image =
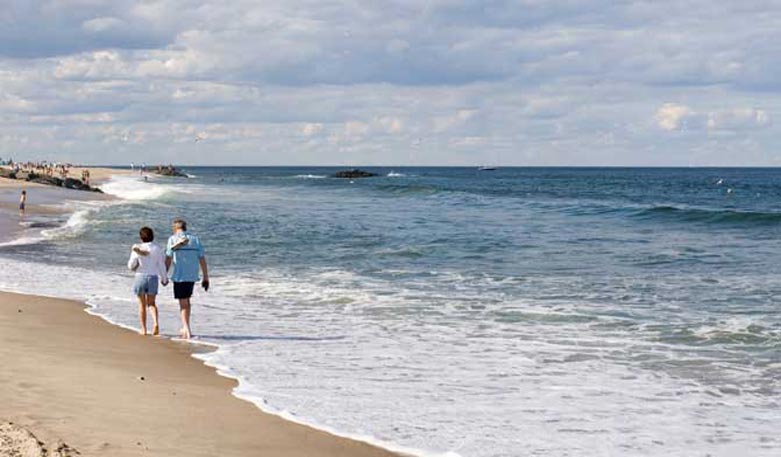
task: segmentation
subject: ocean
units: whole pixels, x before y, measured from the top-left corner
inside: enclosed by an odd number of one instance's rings
[[[86,300],[94,313],[120,325],[136,327],[136,304],[125,264],[141,224],[153,227],[163,245],[173,217],[184,217],[205,245],[213,288],[194,295],[193,328],[198,343],[213,345],[216,350],[196,356],[241,382],[235,394],[272,413],[342,435],[423,456],[503,457],[518,456],[777,456],[781,454],[781,245],[781,169],[511,168],[483,172],[473,168],[369,168],[381,177],[351,180],[331,178],[334,168],[188,168],[190,178],[116,177],[102,188],[119,199],[111,202],[69,201],[70,216],[49,215],[26,221],[22,239],[0,246],[0,285],[2,289]],[[161,332],[172,337],[179,328],[170,286],[161,290]]]

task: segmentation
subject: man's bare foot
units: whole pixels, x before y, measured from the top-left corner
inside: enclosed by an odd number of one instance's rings
[[[147,334],[147,333],[146,329],[141,329],[143,330],[139,330],[139,334],[142,336],[146,336]]]
[[[159,329],[157,325],[153,326],[152,335],[157,336],[159,335]]]

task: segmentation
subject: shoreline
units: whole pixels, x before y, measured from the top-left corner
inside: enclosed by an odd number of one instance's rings
[[[401,455],[365,442],[342,437],[261,410],[256,405],[232,394],[238,382],[192,356],[206,351],[205,346],[162,338],[142,337],[89,311],[89,306],[73,300],[0,292],[0,352],[5,362],[0,381],[6,388],[0,390],[0,420],[21,426],[46,443],[65,443],[85,455],[137,455],[142,448],[145,455],[160,456],[183,455],[237,455],[388,457]]]
[[[70,216],[75,212],[66,206],[74,202],[107,201],[116,200],[114,196],[100,192],[92,192],[16,179],[0,177],[0,234],[0,245],[13,244],[28,238],[34,228],[23,225],[27,222],[59,216]],[[106,183],[114,176],[123,176],[127,174],[122,170],[115,170],[97,167],[95,185],[100,186]],[[23,213],[19,211],[19,193],[23,190],[28,190],[26,209]],[[34,238],[40,233],[32,233]]]
[[[94,333],[109,334],[96,347],[113,351],[132,352],[138,344],[150,351],[137,356],[143,360],[153,354],[151,362],[166,365],[155,369],[174,373],[193,370],[197,371],[197,382],[210,386],[210,403],[241,410],[235,421],[273,428],[274,434],[270,441],[245,443],[260,432],[251,432],[241,439],[235,452],[222,448],[203,453],[195,448],[182,452],[169,449],[157,453],[145,446],[144,455],[250,455],[265,454],[273,448],[273,455],[287,456],[324,455],[385,457],[407,455],[362,436],[351,437],[327,428],[309,424],[283,412],[278,413],[264,409],[256,399],[242,398],[233,392],[241,381],[221,372],[220,367],[211,366],[196,356],[209,345],[199,342],[184,342],[171,339],[146,337],[146,341],[127,342],[128,338],[144,340],[133,331],[92,310],[91,306],[81,301],[0,290],[0,352],[7,361],[5,373],[15,372],[7,377],[0,373],[0,382],[6,387],[0,393],[0,424],[11,422],[40,441],[53,445],[64,442],[85,455],[137,455],[139,449],[125,444],[120,448],[103,449],[95,441],[100,437],[61,425],[81,413],[78,402],[63,410],[51,407],[51,400],[91,394],[78,389],[91,384],[88,378],[78,382],[64,382],[51,374],[49,367],[60,363],[84,367],[84,377],[103,376],[103,370],[96,365],[92,355],[81,353],[77,359],[73,354],[57,354],[57,363],[40,363],[37,370],[45,370],[50,381],[47,385],[48,396],[42,396],[27,404],[13,403],[16,397],[27,398],[29,387],[37,384],[35,371],[17,372],[16,367],[28,365],[28,359],[40,359],[40,352],[61,351],[62,347],[51,348],[39,335],[66,334],[67,342],[79,344],[92,338]],[[28,205],[29,216],[68,215],[68,210],[57,211],[53,207],[71,199],[86,200],[116,199],[110,195],[72,190],[21,181],[1,182],[0,200],[17,198],[16,191],[29,186],[47,200],[43,205]],[[25,332],[13,324],[14,319],[37,307],[46,307],[46,312],[56,309],[55,315],[45,323],[39,308],[34,331]],[[137,380],[131,376],[132,380],[99,391],[104,404],[119,400]],[[1,242],[11,237],[10,245],[25,235],[23,230],[8,217],[10,224],[0,226]],[[184,432],[171,424],[170,410],[155,410],[154,415],[168,417],[169,423],[158,424],[158,434],[167,430],[177,436]],[[0,202],[0,212],[15,213],[13,202]],[[106,406],[95,410],[98,417],[110,417],[113,409]],[[220,433],[200,429],[201,436],[195,437],[195,442],[207,435],[219,440]],[[110,435],[120,436],[125,425],[107,431]],[[74,332],[64,321],[79,321],[78,331]],[[10,433],[7,426],[0,433],[0,439]],[[101,360],[110,363],[118,362],[112,357]],[[138,420],[143,423],[147,416],[139,413]],[[97,424],[91,424],[83,430],[93,430]],[[175,361],[169,358],[171,351],[176,352]],[[125,356],[121,364],[132,364]],[[136,405],[123,404],[122,408],[132,408]],[[158,396],[161,401],[168,401],[167,396]],[[193,362],[201,369],[192,369]],[[107,174],[103,182],[112,178]]]

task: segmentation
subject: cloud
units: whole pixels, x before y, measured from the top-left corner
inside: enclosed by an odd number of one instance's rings
[[[768,127],[770,123],[770,117],[766,111],[759,109],[747,107],[741,107],[702,112],[698,112],[687,106],[671,103],[666,103],[657,110],[655,119],[659,128],[669,131],[692,130],[727,131],[736,131]]]
[[[278,150],[293,151],[286,159],[296,163],[369,163],[454,164],[497,163],[497,157],[514,164],[728,164],[741,159],[732,152],[752,143],[756,160],[766,160],[777,147],[780,130],[772,121],[781,109],[778,77],[781,6],[771,0],[747,0],[739,3],[692,0],[651,2],[594,0],[571,1],[507,0],[476,2],[394,0],[354,4],[333,0],[237,0],[228,3],[212,0],[6,0],[0,16],[0,153],[50,154],[53,149],[85,161],[122,161],[129,154],[176,162],[179,156],[198,161],[257,163],[276,160]],[[200,133],[207,139],[192,149],[192,138]]]
[[[681,130],[685,128],[688,121],[697,119],[696,115],[689,107],[672,103],[666,103],[656,111],[656,121],[659,128],[670,131],[677,130]]]
[[[67,55],[75,53],[109,48],[126,49],[148,49],[166,46],[176,35],[177,29],[171,27],[171,23],[159,23],[150,18],[134,14],[135,2],[131,0],[119,0],[110,2],[78,0],[6,0],[3,4],[3,11],[0,15],[0,56],[19,58],[40,58]]]
[[[319,133],[323,130],[323,123],[307,123],[302,127],[301,131],[304,136],[310,137]]]
[[[95,34],[103,33],[123,28],[125,24],[123,20],[113,17],[99,17],[87,20],[82,23],[81,27],[84,31]]]
[[[766,111],[754,108],[736,108],[736,109],[717,111],[708,113],[707,128],[711,130],[735,130],[761,128],[770,126],[770,117]]]

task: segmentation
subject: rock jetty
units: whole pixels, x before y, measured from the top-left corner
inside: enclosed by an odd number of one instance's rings
[[[0,177],[36,183],[58,187],[62,187],[70,189],[102,193],[100,189],[89,185],[78,179],[68,177],[62,178],[34,172],[16,171],[4,168],[0,168]]]
[[[361,178],[372,177],[379,176],[375,173],[369,172],[364,170],[356,169],[352,169],[346,170],[336,172],[332,177],[339,178],[344,178],[348,179]]]

